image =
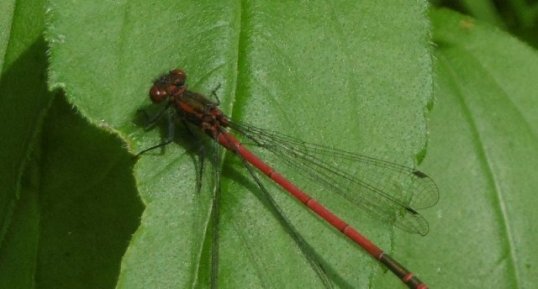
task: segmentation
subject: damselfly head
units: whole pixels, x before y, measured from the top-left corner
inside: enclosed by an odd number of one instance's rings
[[[185,92],[186,88],[185,83],[186,78],[186,74],[182,70],[178,69],[174,69],[158,78],[154,83],[149,92],[149,95],[153,103],[159,103],[165,100],[171,96],[176,96],[181,94]]]

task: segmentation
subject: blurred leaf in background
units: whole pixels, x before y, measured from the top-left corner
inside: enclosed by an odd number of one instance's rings
[[[430,0],[434,5],[454,9],[462,13],[472,16],[478,20],[485,22],[503,29],[516,36],[521,40],[535,47],[538,47],[538,1],[534,0]]]
[[[538,184],[538,81],[538,56],[535,50],[499,29],[449,10],[433,10],[431,15],[434,26],[434,35],[436,63],[436,104],[432,114],[430,142],[427,157],[422,167],[436,179],[442,194],[436,217],[431,218],[433,228],[444,228],[433,231],[426,237],[434,239],[420,249],[444,252],[437,257],[438,275],[430,284],[433,288],[445,286],[449,283],[456,288],[533,288],[538,281],[534,272],[538,255],[537,228],[533,223],[538,217],[536,191]]]

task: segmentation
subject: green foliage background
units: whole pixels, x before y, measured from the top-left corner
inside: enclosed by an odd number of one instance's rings
[[[160,141],[163,130],[144,131],[137,119],[137,110],[148,107],[147,91],[155,76],[179,65],[188,72],[190,89],[207,93],[219,84],[223,110],[235,119],[270,128],[306,140],[419,167],[435,179],[442,197],[436,207],[421,212],[430,222],[430,234],[424,237],[408,234],[356,213],[349,205],[327,196],[322,200],[435,288],[534,288],[538,256],[535,190],[538,186],[538,81],[538,58],[535,48],[537,8],[531,4],[522,10],[521,3],[500,7],[486,1],[449,3],[451,7],[475,16],[465,16],[452,10],[429,7],[427,1],[304,1],[295,3],[240,1],[103,1],[82,3],[78,1],[8,1],[0,3],[0,134],[0,288],[209,288],[209,258],[211,194],[208,189],[196,194],[195,156],[182,145],[171,145],[162,153],[148,154],[136,162],[131,155]],[[240,176],[230,155],[222,165],[222,183],[219,288],[404,288],[400,282],[353,245],[284,194],[271,190],[285,213],[307,242],[315,261],[322,265],[330,287],[310,264],[255,190],[252,181]],[[286,172],[293,180],[295,172]]]

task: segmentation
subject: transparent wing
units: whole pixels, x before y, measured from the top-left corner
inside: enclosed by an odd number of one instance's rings
[[[438,201],[439,195],[437,187],[431,178],[418,170],[390,162],[306,142],[271,131],[257,128],[247,124],[232,122],[228,126],[245,137],[255,146],[261,147],[272,153],[284,164],[295,169],[299,173],[307,177],[330,193],[337,193],[348,201],[364,210],[371,215],[377,218],[390,223],[403,230],[424,235],[429,231],[428,222],[415,210],[431,207]],[[351,171],[345,171],[340,168],[352,168]]]

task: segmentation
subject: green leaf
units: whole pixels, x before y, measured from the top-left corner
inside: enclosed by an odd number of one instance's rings
[[[19,198],[20,181],[27,158],[28,159],[47,108],[53,96],[47,93],[45,70],[46,65],[45,48],[45,43],[41,35],[43,28],[42,1],[34,1],[17,5],[8,0],[0,4],[1,17],[0,30],[0,56],[0,67],[2,71],[0,81],[0,135],[1,143],[0,160],[0,246],[10,223],[13,211]]]
[[[70,106],[59,96],[54,103],[46,119],[41,141],[27,165],[21,184],[21,196],[16,208],[12,222],[0,252],[0,288],[111,288],[115,285],[119,271],[119,264],[131,235],[139,224],[137,217],[141,215],[142,207],[137,197],[131,170],[134,160],[122,149],[120,140],[90,125],[72,111]]]
[[[181,67],[188,72],[190,89],[208,94],[220,84],[221,108],[236,120],[247,121],[261,127],[271,128],[302,139],[412,165],[417,155],[423,155],[426,138],[425,112],[432,93],[431,59],[428,44],[429,26],[426,15],[426,2],[384,2],[358,3],[354,1],[293,3],[214,1],[163,1],[156,3],[146,1],[82,2],[50,1],[47,37],[50,47],[50,88],[64,88],[68,98],[90,122],[119,134],[128,143],[130,151],[136,152],[160,142],[166,130],[146,132],[137,121],[137,110],[148,106],[147,92],[154,77],[172,68]],[[142,156],[135,168],[138,188],[146,208],[139,228],[123,260],[117,288],[188,288],[209,286],[210,213],[212,206],[212,192],[208,189],[196,193],[196,155],[181,145],[170,145],[163,153],[151,152]],[[323,284],[297,245],[264,203],[250,191],[257,189],[247,175],[239,178],[228,163],[222,167],[222,196],[220,222],[219,288],[323,288]],[[271,191],[288,217],[313,249],[313,258],[320,263],[335,286],[343,288],[402,286],[362,251],[282,192]],[[397,256],[402,242],[396,236],[404,234],[372,219],[360,219],[350,206],[327,197],[330,207]]]
[[[308,140],[409,164],[414,156],[424,154],[424,106],[429,100],[431,80],[430,63],[426,46],[428,27],[421,6],[346,3],[300,5],[233,3],[80,3],[74,4],[50,1],[48,39],[51,46],[51,87],[65,87],[70,102],[76,105],[90,122],[120,134],[135,152],[158,142],[165,131],[145,132],[135,121],[136,110],[149,103],[145,97],[152,78],[176,65],[187,69],[191,89],[207,93],[221,83],[219,94],[225,110],[239,120],[248,121]],[[497,30],[447,11],[434,11],[438,87],[429,152],[424,168],[434,176],[442,192],[439,205],[425,214],[431,222],[431,232],[425,239],[391,230],[371,219],[359,219],[352,210],[327,196],[328,205],[386,248],[433,287],[500,288],[529,288],[536,283],[536,238],[533,233],[536,150],[536,52]],[[0,112],[3,122],[0,205],[0,288],[55,287],[111,288],[117,279],[119,260],[139,213],[129,175],[131,161],[120,149],[121,143],[87,125],[60,102],[55,102],[40,144],[34,144],[51,97],[44,88],[44,43],[39,37],[42,27],[40,2],[3,2],[1,6],[1,50]],[[164,152],[144,155],[135,171],[147,207],[140,227],[124,259],[118,287],[182,288],[208,285],[209,275],[209,215],[212,197],[207,190],[196,194],[193,156],[181,145],[172,145]],[[258,199],[254,183],[228,160],[223,170],[219,284],[221,288],[292,287],[322,287],[323,283],[264,201]],[[279,191],[270,191],[311,247],[311,253],[337,288],[403,287],[363,253]]]
[[[535,220],[538,220],[536,190],[538,183],[537,167],[538,161],[538,102],[537,93],[538,57],[537,52],[503,32],[464,16],[445,10],[434,10],[431,14],[434,26],[434,39],[436,44],[437,100],[432,114],[431,139],[424,167],[436,180],[442,195],[436,214],[431,216],[431,234],[426,237],[426,244],[410,251],[412,255],[424,250],[438,252],[422,267],[436,267],[438,272],[430,281],[432,287],[473,288],[533,288],[538,281],[536,273],[538,251]]]
[[[2,1],[0,5],[0,50],[2,71],[0,81],[0,181],[0,288],[12,289],[45,288],[112,288],[116,283],[120,262],[129,238],[138,224],[138,217],[141,213],[141,205],[137,198],[132,173],[133,160],[121,147],[121,142],[100,130],[90,126],[74,113],[65,102],[58,101],[52,105],[52,112],[45,118],[55,95],[47,90],[47,71],[46,44],[42,36],[44,25],[44,12],[43,1]]]
[[[468,10],[470,15],[474,16],[474,18],[479,19],[483,22],[490,23],[488,24],[499,26],[497,27],[501,28],[505,27],[501,17],[498,12],[493,1],[487,0],[464,0],[462,2],[463,8],[464,6],[467,12]]]

